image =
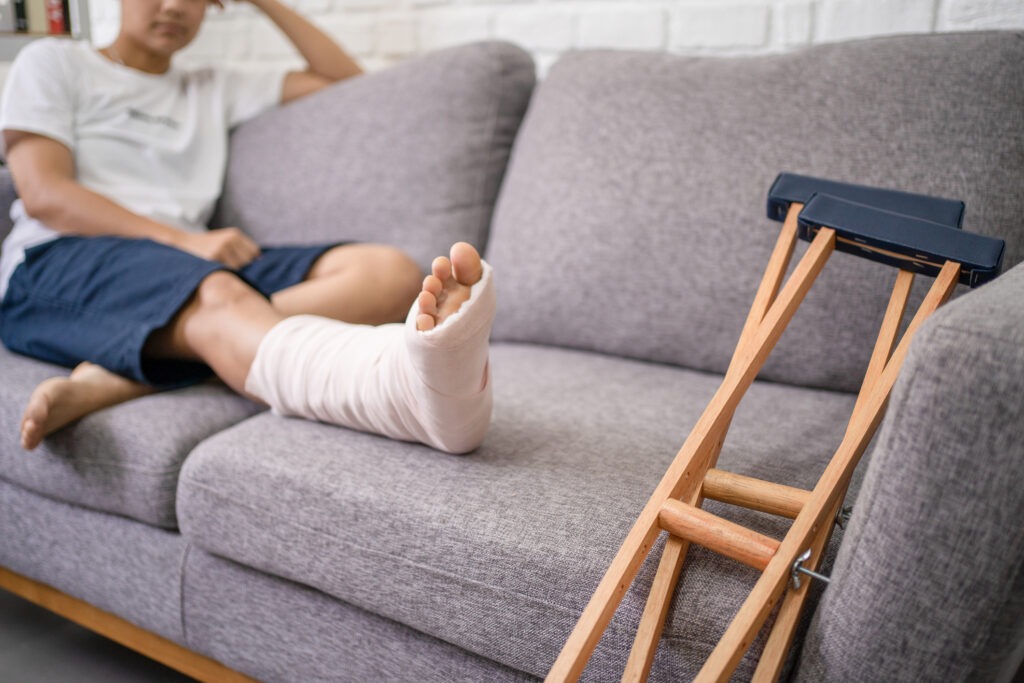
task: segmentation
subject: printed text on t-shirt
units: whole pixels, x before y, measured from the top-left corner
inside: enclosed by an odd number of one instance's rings
[[[180,123],[171,117],[152,115],[134,108],[129,108],[128,113],[130,118],[153,124],[162,125],[176,130],[180,127]]]

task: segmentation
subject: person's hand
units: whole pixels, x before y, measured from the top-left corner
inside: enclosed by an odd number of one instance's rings
[[[260,247],[239,229],[234,227],[229,227],[209,231],[204,233],[182,233],[173,246],[204,259],[222,263],[233,269],[239,269],[250,263],[260,255]]]

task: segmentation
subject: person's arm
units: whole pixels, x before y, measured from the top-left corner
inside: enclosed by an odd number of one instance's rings
[[[287,102],[315,91],[327,85],[362,73],[362,69],[335,41],[302,15],[278,0],[247,0],[263,12],[285,35],[307,62],[308,68],[304,71],[291,72],[286,76],[282,92],[282,102]]]
[[[7,163],[20,198],[28,214],[57,232],[87,236],[108,235],[128,238],[149,239],[172,246],[205,259],[218,261],[233,268],[240,268],[259,255],[259,247],[236,227],[202,233],[192,233],[140,216],[78,183],[75,177],[73,154],[65,145],[45,136],[9,129],[3,132],[7,153]]]

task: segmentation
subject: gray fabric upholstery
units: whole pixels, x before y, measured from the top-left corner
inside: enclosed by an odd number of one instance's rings
[[[284,683],[324,681],[362,683],[368,681],[440,683],[525,681],[535,679],[497,664],[306,587],[278,579],[191,548],[184,569],[184,622],[189,646],[265,683]]]
[[[17,194],[9,170],[5,167],[0,167],[0,242],[4,239],[10,231],[12,227],[12,223],[9,213],[9,207],[17,197]]]
[[[912,347],[895,391],[830,585],[818,611],[803,654],[799,681],[886,680],[1009,681],[1024,653],[1024,465],[1024,265],[989,284],[939,310],[922,329]]]
[[[514,138],[531,93],[535,76],[531,58],[523,50],[504,43],[481,43],[440,51],[385,71],[353,79],[266,114],[238,128],[232,139],[225,192],[218,223],[241,226],[264,243],[350,240],[383,242],[401,246],[425,269],[437,254],[446,253],[450,244],[461,239],[483,247],[498,190]]]
[[[374,613],[536,676],[545,674],[633,520],[721,379],[691,371],[573,351],[501,344],[492,353],[495,394],[494,424],[481,450],[463,458],[342,429],[264,414],[217,435],[197,447],[182,470],[178,514],[185,537],[208,551],[315,588]],[[850,395],[765,384],[754,387],[739,411],[722,458],[723,467],[743,473],[810,487],[839,438],[853,401]],[[656,665],[657,680],[692,676],[757,574],[738,564],[697,549]],[[628,624],[639,618],[641,598],[634,590],[595,657],[590,675],[600,681],[619,674],[632,635]],[[711,503],[707,507],[779,536],[785,524],[756,513],[728,511]],[[654,565],[647,564],[638,585],[649,585]]]
[[[98,510],[120,514],[160,527],[175,528],[175,501],[178,473],[183,461],[197,443],[260,410],[258,406],[229,392],[222,384],[206,384],[168,393],[153,395],[94,413],[48,437],[40,447],[29,454],[22,450],[18,441],[22,412],[33,389],[46,378],[68,373],[62,368],[19,356],[0,348],[0,477],[45,495]]]
[[[178,534],[113,515],[93,511],[46,498],[0,478],[0,566],[42,582],[176,642],[182,643],[180,573],[186,545]]]
[[[766,192],[779,170],[965,199],[965,229],[1012,238],[1006,257],[1009,266],[1022,260],[1024,144],[1024,39],[1009,32],[894,37],[820,46],[783,55],[748,58],[692,58],[653,53],[584,52],[561,59],[538,88],[516,145],[496,212],[488,256],[505,283],[515,283],[516,296],[501,299],[495,327],[495,338],[561,345],[721,372],[725,369],[780,225],[764,218]],[[894,276],[892,269],[844,255],[835,256],[766,367],[763,378],[797,384],[851,390],[858,388]]]

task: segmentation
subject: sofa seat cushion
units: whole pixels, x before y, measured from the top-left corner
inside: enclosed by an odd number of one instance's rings
[[[182,615],[189,647],[257,680],[267,683],[373,683],[377,682],[446,683],[533,683],[535,679],[442,641],[347,604],[317,590],[241,566],[191,547],[184,565],[182,581]]]
[[[464,457],[319,424],[264,413],[199,444],[183,468],[178,501],[182,534],[207,551],[325,592],[360,607],[509,666],[540,676],[548,669],[635,518],[722,379],[715,375],[577,351],[502,343],[491,350],[496,403],[492,429],[480,450]],[[840,438],[853,402],[852,395],[757,383],[741,405],[720,462],[725,469],[795,485],[812,486]],[[670,616],[667,641],[656,664],[657,677],[692,676],[757,576],[755,571],[697,548],[683,583],[684,596]],[[607,681],[612,676],[632,631],[626,626],[639,618],[643,597],[633,590],[594,659],[591,670]],[[780,537],[786,524],[758,513],[734,511],[712,502],[707,508]],[[638,583],[649,584],[654,566],[648,562]]]
[[[0,567],[50,586],[127,620],[162,637],[184,644],[182,617],[182,570],[188,546],[177,533],[114,515],[89,510],[31,492],[21,486],[0,480]],[[0,681],[26,681],[9,658],[0,667]],[[5,632],[0,642],[7,648],[13,645],[10,632]],[[54,673],[47,680],[68,680]],[[89,676],[84,675],[71,680],[88,680]],[[5,649],[5,656],[13,651]]]
[[[94,413],[52,434],[33,452],[24,452],[18,442],[22,412],[33,389],[44,379],[68,373],[67,369],[19,356],[0,347],[0,441],[0,477],[48,497],[167,528],[176,528],[175,499],[179,470],[188,453],[203,439],[260,411],[258,405],[237,396],[217,382],[146,397]]]

